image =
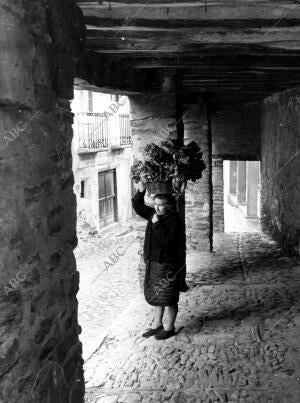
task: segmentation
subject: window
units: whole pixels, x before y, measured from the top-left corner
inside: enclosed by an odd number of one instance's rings
[[[80,198],[85,198],[85,181],[83,180],[81,180],[80,185]]]
[[[116,185],[115,170],[112,170],[104,172],[98,174],[98,188],[99,210],[99,215],[100,225],[105,226],[117,221],[117,192]]]

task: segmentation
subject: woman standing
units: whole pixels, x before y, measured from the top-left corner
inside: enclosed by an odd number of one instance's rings
[[[143,184],[140,181],[137,185],[137,192],[132,201],[133,207],[137,214],[148,221],[145,234],[144,247],[144,260],[146,264],[146,269],[144,283],[144,294],[147,302],[155,307],[154,328],[149,330],[143,334],[143,337],[149,337],[154,335],[156,339],[160,340],[169,338],[175,334],[174,324],[177,316],[180,285],[180,273],[185,267],[185,234],[183,225],[176,210],[176,204],[174,199],[171,195],[161,194],[155,195],[153,199],[154,203],[152,207],[145,205],[144,201],[145,191]],[[163,319],[165,308],[167,311],[166,323],[163,327]]]

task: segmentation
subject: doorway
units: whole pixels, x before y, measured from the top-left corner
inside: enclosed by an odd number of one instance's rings
[[[107,171],[98,173],[98,191],[99,213],[99,221],[100,227],[105,227],[113,222],[117,221],[117,193],[116,178],[116,174],[115,170],[111,170]]]

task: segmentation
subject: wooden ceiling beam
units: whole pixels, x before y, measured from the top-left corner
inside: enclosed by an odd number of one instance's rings
[[[199,71],[195,72],[191,70],[186,70],[184,73],[184,77],[192,78],[195,77],[209,77],[213,75],[214,77],[241,78],[261,79],[262,80],[269,77],[274,78],[290,78],[294,76],[296,77],[300,76],[300,68],[294,71],[292,70],[281,71],[277,70],[263,71],[253,71],[249,70],[237,71],[217,71],[213,70]]]
[[[110,18],[105,19],[93,16],[88,14],[85,18],[86,25],[94,28],[98,27],[103,29],[111,29],[120,32],[132,29],[135,30],[141,30],[148,29],[152,30],[159,29],[197,29],[199,30],[207,28],[216,28],[237,29],[241,28],[246,29],[264,28],[271,30],[277,26],[284,27],[294,27],[299,26],[299,18],[279,19],[251,19],[247,20],[243,19],[229,20],[222,20],[218,19],[214,20],[195,20],[191,19],[182,21],[183,20],[171,20],[167,19],[163,20],[149,20],[132,18],[108,19]]]
[[[247,70],[249,69],[257,71],[288,70],[298,70],[300,67],[300,52],[297,54],[289,55],[285,52],[272,54],[268,53],[264,55],[251,54],[251,50],[248,49],[249,54],[237,55],[228,54],[226,55],[217,53],[212,55],[201,52],[193,57],[189,57],[179,54],[166,57],[163,55],[149,55],[144,57],[132,58],[130,60],[131,65],[139,69],[159,68],[180,69],[188,68],[189,70],[193,70],[197,73],[203,70],[217,71],[227,69],[233,71]]]
[[[227,44],[263,44],[266,46],[270,43],[275,42],[298,41],[300,36],[300,19],[299,25],[295,27],[282,28],[276,27],[272,29],[263,28],[251,29],[238,29],[230,30],[219,27],[212,29],[201,28],[193,29],[142,29],[127,27],[123,29],[119,28],[113,30],[92,28],[88,28],[87,37],[88,43],[95,43],[99,42],[100,47],[104,39],[112,43],[120,44],[120,39],[124,38],[125,43],[136,42],[155,42],[156,44],[163,43],[174,43],[183,44],[187,43],[200,44],[206,43]]]
[[[290,20],[300,20],[300,5],[292,1],[286,1],[279,3],[275,3],[271,0],[262,2],[255,1],[223,2],[214,1],[213,3],[203,2],[181,3],[183,2],[165,3],[162,2],[154,4],[150,2],[141,1],[133,4],[106,2],[99,4],[78,3],[85,17],[92,17],[109,21],[120,20],[124,22],[120,25],[136,25],[136,21],[175,21],[178,27],[178,22],[200,22],[215,21],[219,22],[232,21],[272,21],[272,25],[280,19],[286,22]]]
[[[187,38],[177,41],[173,39],[165,40],[163,38],[152,39],[142,39],[134,40],[126,37],[114,38],[87,38],[89,49],[104,53],[113,50],[114,53],[119,53],[119,54],[137,51],[147,53],[151,52],[156,53],[162,52],[179,53],[193,52],[196,53],[200,51],[205,47],[211,47],[225,45],[233,45],[237,46],[241,44],[246,45],[253,44],[262,45],[266,48],[276,48],[288,50],[295,50],[300,51],[300,31],[296,34],[292,34],[285,40],[274,40],[263,43],[264,36],[262,36],[262,41],[255,41],[249,38],[247,39],[226,41],[225,37],[220,36],[219,40],[209,39],[197,42]]]
[[[138,57],[166,57],[167,53],[169,54],[169,57],[187,57],[196,57],[201,51],[203,55],[210,49],[204,49],[201,47],[196,48],[192,50],[190,49],[184,50],[184,46],[180,49],[174,45],[168,45],[163,48],[159,49],[153,48],[152,49],[140,48],[132,46],[131,48],[125,49],[113,49],[109,48],[105,49],[98,49],[97,46],[88,48],[96,53],[103,54],[107,54],[114,55],[117,57],[122,57],[127,58],[129,54],[135,55]],[[298,42],[293,46],[290,44],[283,48],[286,50],[292,50],[300,52],[300,46]],[[227,53],[232,54],[234,53],[232,49],[230,51],[227,47]],[[266,48],[266,55],[271,54],[271,52],[268,52],[268,48]],[[211,48],[210,50],[214,50],[214,46],[210,44]],[[270,51],[273,47],[268,47]]]
[[[267,48],[262,46],[246,45],[241,46],[227,45],[221,46],[217,44],[213,46],[203,46],[203,51],[198,52],[188,51],[180,51],[175,53],[168,53],[158,52],[159,61],[165,60],[167,62],[178,62],[178,60],[185,61],[188,63],[193,63],[193,60],[197,62],[206,60],[208,58],[221,58],[232,60],[243,57],[244,58],[250,60],[257,58],[257,60],[263,60],[272,57],[276,64],[276,59],[295,60],[300,57],[300,52],[273,48],[275,49]],[[139,62],[148,62],[150,57],[155,59],[156,55],[152,53],[144,56],[144,58],[139,58]],[[122,54],[113,54],[110,57],[122,58]]]
[[[255,86],[262,86],[267,87],[271,85],[272,86],[276,85],[275,86],[279,87],[283,86],[285,87],[291,85],[295,85],[300,84],[300,79],[291,80],[287,81],[277,82],[271,81],[273,80],[267,81],[235,80],[217,79],[214,78],[210,79],[184,79],[183,81],[183,85],[189,84],[210,85],[221,85],[223,86],[227,84],[234,84],[254,87]]]
[[[242,86],[245,88],[267,88],[271,86],[275,86],[277,88],[286,88],[294,86],[300,85],[300,78],[299,80],[284,82],[280,83],[264,82],[247,81],[249,82],[242,81],[238,81],[206,80],[187,80],[183,82],[183,86],[190,85],[196,85],[205,87],[214,86],[218,86],[224,88],[231,85],[238,86]]]
[[[269,56],[278,57],[282,59],[285,57],[300,57],[300,51],[297,47],[299,46],[297,41],[295,41],[296,49],[277,49],[272,42],[269,47],[258,44],[238,44],[208,43],[196,44],[192,43],[181,45],[173,41],[168,43],[158,44],[154,42],[143,42],[127,41],[121,37],[116,43],[109,43],[104,41],[100,48],[99,40],[91,42],[87,47],[94,52],[105,54],[109,53],[118,57],[127,57],[129,53],[136,54],[138,58],[142,57],[161,58],[163,57],[170,60],[172,58],[178,62],[178,58],[187,59],[197,58],[198,59],[210,57],[219,57],[223,56],[227,58],[232,58],[242,56],[250,58],[259,57],[266,58]],[[292,43],[286,46],[291,47]]]

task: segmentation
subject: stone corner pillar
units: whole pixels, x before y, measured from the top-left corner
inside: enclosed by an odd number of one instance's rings
[[[184,143],[186,144],[192,140],[198,143],[203,153],[203,159],[207,167],[202,174],[202,178],[194,182],[189,181],[185,193],[186,198],[185,209],[186,222],[187,248],[191,250],[200,251],[211,251],[212,246],[211,217],[212,211],[210,174],[211,164],[209,152],[209,129],[207,117],[206,105],[200,101],[192,104],[185,104],[183,112],[184,134]]]
[[[224,198],[223,163],[223,159],[214,157],[212,161],[212,172],[213,190],[212,188],[213,194],[213,232],[216,233],[220,232],[224,232]]]
[[[73,93],[73,53],[72,30],[75,1],[45,2],[34,0],[15,1],[1,0],[0,5],[0,174],[1,197],[0,210],[0,255],[1,344],[0,377],[0,401],[12,403],[21,402],[65,402],[82,403],[84,396],[83,366],[77,314],[77,293],[80,282],[73,251],[76,246],[76,201],[73,192],[73,180],[71,150],[72,128],[72,118],[69,101]]]

